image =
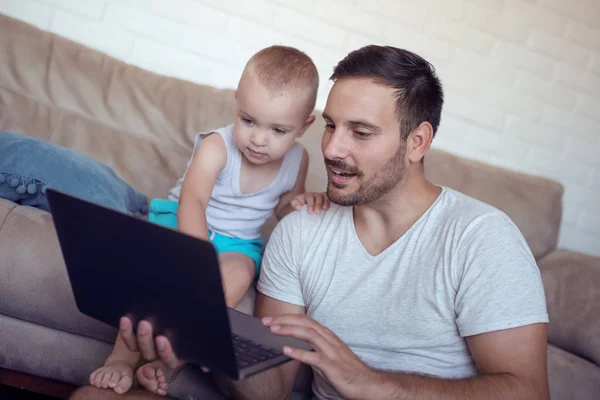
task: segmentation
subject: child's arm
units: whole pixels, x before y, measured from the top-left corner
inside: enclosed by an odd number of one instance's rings
[[[205,211],[213,190],[218,174],[225,168],[227,161],[227,148],[220,134],[212,134],[203,138],[196,150],[182,185],[177,218],[179,231],[201,239],[208,240],[208,231]]]
[[[282,195],[274,213],[277,219],[280,220],[295,209],[291,205],[292,201],[296,196],[305,192],[305,185],[307,176],[309,161],[309,157],[308,152],[304,149],[302,158],[299,170],[294,187],[288,192]]]

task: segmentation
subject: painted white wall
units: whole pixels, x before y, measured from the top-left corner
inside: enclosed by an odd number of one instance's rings
[[[322,109],[330,86],[327,81],[334,65],[351,50],[370,43],[394,45],[416,51],[435,65],[443,81],[447,98],[441,126],[433,145],[454,153],[505,167],[554,179],[565,185],[564,213],[560,239],[560,246],[600,255],[600,72],[600,0],[206,0],[0,0],[0,12],[77,41],[128,62],[156,72],[215,86],[233,88],[246,61],[255,51],[274,43],[296,46],[309,54],[318,66],[322,81],[318,104]]]

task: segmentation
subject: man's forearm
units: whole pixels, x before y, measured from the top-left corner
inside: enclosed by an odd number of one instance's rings
[[[377,372],[369,387],[361,396],[366,399],[417,399],[421,400],[438,399],[469,399],[482,398],[494,400],[539,399],[548,399],[547,390],[539,389],[533,384],[528,384],[512,374],[489,374],[467,379],[449,380],[419,375],[382,372]]]

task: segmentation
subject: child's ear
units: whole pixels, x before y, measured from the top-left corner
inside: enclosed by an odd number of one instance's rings
[[[237,100],[237,90],[235,90],[234,93],[234,99]]]
[[[307,119],[303,125],[299,135],[300,138],[308,128],[314,123],[316,119],[314,115],[310,115]]]

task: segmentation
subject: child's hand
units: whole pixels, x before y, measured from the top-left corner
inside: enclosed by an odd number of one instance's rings
[[[321,209],[326,210],[330,207],[330,203],[329,199],[326,193],[307,192],[302,194],[298,195],[292,200],[291,205],[295,210],[300,210],[302,206],[306,204],[308,213],[311,214],[314,212],[319,213]]]

